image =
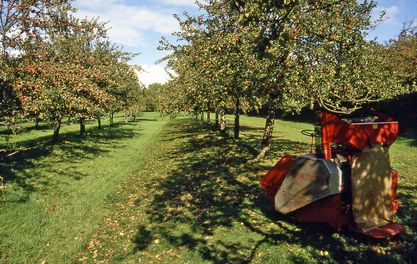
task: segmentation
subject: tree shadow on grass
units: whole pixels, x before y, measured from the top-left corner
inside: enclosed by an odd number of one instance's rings
[[[10,157],[6,157],[0,161],[0,174],[4,177],[7,182],[15,184],[25,195],[40,190],[53,189],[58,182],[54,177],[45,177],[45,175],[60,175],[60,178],[70,178],[79,180],[87,175],[76,168],[77,164],[85,162],[98,156],[106,153],[115,148],[123,147],[123,140],[139,135],[140,130],[133,128],[133,124],[126,124],[116,123],[113,128],[107,127],[103,129],[92,128],[87,130],[88,136],[81,136],[76,132],[61,133],[59,143],[52,144],[50,136],[39,137],[21,142],[17,147],[22,147],[25,149]],[[65,170],[56,164],[66,163]],[[38,174],[33,171],[43,172]]]
[[[151,121],[156,121],[159,119],[153,118],[136,118],[134,121],[132,120],[128,122],[136,122]]]
[[[398,195],[398,199],[400,202],[400,206],[398,210],[397,215],[401,222],[408,230],[402,235],[403,241],[406,245],[397,249],[398,254],[409,256],[409,263],[417,263],[417,206],[416,197],[417,183],[412,186],[400,186]]]
[[[146,249],[148,247],[152,240],[152,232],[147,229],[147,228],[143,226],[139,226],[138,230],[133,240],[135,244],[135,246],[134,250],[137,251]]]
[[[417,128],[411,128],[413,129],[409,129],[406,133],[401,134],[400,136],[408,140],[407,144],[412,147],[417,147]]]
[[[345,236],[335,233],[329,226],[322,224],[301,224],[276,213],[259,187],[259,176],[264,174],[271,167],[254,160],[251,151],[259,145],[262,135],[249,135],[244,139],[236,141],[228,137],[224,137],[216,132],[207,132],[204,128],[197,126],[194,120],[185,121],[174,123],[165,133],[166,140],[183,137],[188,139],[187,143],[167,154],[165,158],[178,160],[178,166],[166,178],[158,179],[157,188],[159,194],[155,196],[147,213],[150,217],[150,221],[155,227],[152,232],[161,236],[173,246],[186,248],[199,254],[201,258],[214,263],[250,263],[263,250],[270,248],[278,249],[281,253],[272,254],[262,260],[277,263],[283,260],[298,263],[329,261],[344,262],[349,261],[366,262],[369,258],[376,261],[393,262],[410,259],[409,252],[404,256],[386,254],[382,255],[371,249],[368,245],[388,246],[384,242],[372,241],[349,233]],[[291,150],[300,143],[282,139],[276,139],[270,155],[276,157]],[[141,239],[141,232],[139,231],[134,241],[137,245],[136,250],[146,249],[146,241]],[[328,252],[328,256],[324,253],[320,256],[319,251]],[[154,183],[150,183],[149,189]]]

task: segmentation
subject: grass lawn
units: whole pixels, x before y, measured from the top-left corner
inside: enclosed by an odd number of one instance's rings
[[[0,174],[7,179],[7,190],[4,203],[0,201],[0,262],[13,263],[38,263],[45,260],[49,263],[62,263],[71,261],[84,247],[105,216],[112,212],[111,199],[110,195],[116,192],[118,187],[130,174],[143,168],[143,157],[167,121],[158,119],[159,115],[155,113],[141,117],[134,123],[125,124],[121,122],[112,128],[106,127],[102,130],[94,129],[95,124],[90,124],[89,135],[85,138],[78,137],[78,128],[77,124],[64,126],[61,143],[56,146],[50,146],[51,129],[33,130],[11,138],[10,144],[39,147],[0,163]]]
[[[106,128],[101,131],[91,128],[86,138],[77,137],[76,125],[66,126],[61,144],[53,147],[46,143],[51,131],[30,131],[11,138],[13,144],[42,146],[0,164],[0,174],[7,177],[8,187],[5,201],[0,203],[0,262],[11,263],[61,263],[65,262],[138,263],[331,263],[339,262],[396,263],[416,263],[417,221],[417,178],[416,174],[417,144],[415,137],[409,136],[399,138],[392,148],[392,163],[399,172],[399,197],[402,206],[395,220],[406,226],[406,231],[399,237],[385,241],[370,240],[346,231],[340,234],[323,224],[299,224],[274,212],[259,187],[259,176],[263,175],[284,152],[306,152],[310,138],[300,135],[299,130],[312,128],[309,124],[278,120],[276,124],[274,145],[268,159],[261,161],[253,161],[254,150],[259,144],[264,123],[262,118],[242,117],[242,139],[235,141],[230,137],[211,131],[193,119],[184,117],[171,120],[158,118],[158,114],[146,113],[135,123],[119,123],[113,128]]]

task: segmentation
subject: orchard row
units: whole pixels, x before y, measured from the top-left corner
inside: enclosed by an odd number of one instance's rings
[[[71,0],[19,0],[14,1],[1,1],[0,11],[2,16],[0,28],[0,83],[1,87],[0,102],[0,121],[13,129],[17,121],[22,118],[40,121],[50,121],[54,123],[53,141],[58,140],[62,116],[74,117],[80,121],[80,134],[85,133],[85,120],[91,118],[99,119],[103,116],[109,114],[112,119],[113,112],[122,111],[138,112],[138,103],[142,90],[137,77],[136,71],[140,70],[138,66],[132,66],[127,63],[134,55],[125,52],[110,42],[107,33],[106,25],[95,19],[91,20],[75,18],[76,10],[71,4]]]
[[[298,112],[304,108],[347,114],[352,113],[371,103],[385,100],[414,91],[417,74],[414,66],[417,51],[415,30],[409,26],[405,28],[398,39],[384,45],[366,39],[367,35],[379,21],[371,21],[371,14],[376,5],[374,1],[305,0],[295,1],[257,0],[240,1],[234,0],[210,0],[200,5],[203,15],[199,16],[192,16],[185,14],[185,19],[178,19],[182,29],[175,34],[178,40],[174,45],[163,38],[159,49],[172,51],[172,55],[166,57],[168,64],[177,74],[176,78],[166,86],[164,93],[166,97],[161,103],[161,111],[171,114],[184,110],[195,113],[216,112],[216,119],[220,130],[225,129],[224,112],[235,113],[234,137],[239,138],[239,114],[246,111],[262,109],[267,115],[262,145],[258,157],[264,156],[270,148],[275,116],[280,112]]]

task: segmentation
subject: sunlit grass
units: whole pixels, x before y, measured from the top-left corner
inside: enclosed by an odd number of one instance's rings
[[[379,263],[408,262],[413,259],[416,227],[416,220],[411,220],[416,214],[413,191],[399,186],[400,197],[408,202],[407,207],[402,208],[396,220],[406,225],[407,231],[396,239],[379,241],[371,240],[350,232],[336,233],[324,224],[299,224],[274,212],[259,187],[259,176],[265,173],[284,152],[308,151],[310,139],[299,134],[299,130],[312,128],[310,124],[279,120],[276,124],[275,139],[271,154],[266,161],[254,161],[251,150],[259,146],[263,123],[262,118],[242,117],[242,139],[238,140],[211,131],[204,125],[199,125],[197,121],[184,119],[172,121],[163,133],[163,138],[157,142],[150,155],[145,158],[146,164],[144,170],[132,176],[124,193],[117,196],[118,213],[105,222],[93,238],[94,243],[80,258],[87,262],[92,260],[131,263],[141,262],[148,263],[308,263],[372,262]],[[417,149],[400,140],[397,147],[416,154]],[[398,151],[394,149],[392,157],[395,164]],[[410,181],[416,186],[416,178],[411,177]],[[399,165],[399,171],[404,169]]]
[[[399,237],[386,241],[370,240],[349,232],[337,233],[324,224],[299,224],[274,212],[259,187],[259,179],[284,152],[296,153],[308,151],[311,139],[300,134],[300,129],[313,129],[311,124],[280,120],[276,121],[273,146],[267,160],[254,161],[254,152],[259,146],[265,119],[242,116],[242,138],[236,141],[232,137],[215,132],[197,120],[184,117],[172,120],[158,118],[158,114],[147,113],[138,122],[126,124],[121,122],[115,127],[97,131],[92,123],[87,138],[77,137],[77,125],[67,126],[60,144],[53,146],[44,143],[44,136],[50,136],[50,130],[28,132],[11,139],[18,144],[47,145],[1,165],[1,173],[8,177],[8,189],[5,202],[1,203],[0,222],[0,251],[5,262],[16,263],[36,263],[45,260],[49,263],[76,262],[137,263],[321,263],[370,262],[374,263],[413,262],[415,258],[417,203],[415,191],[417,184],[416,170],[417,150],[416,140],[411,136],[399,138],[392,148],[391,155],[393,165],[399,172],[399,198],[403,205],[395,219],[406,226],[406,232]],[[232,125],[232,116],[228,116],[228,122]]]
[[[120,121],[114,128],[106,127],[100,131],[90,124],[89,134],[86,138],[78,136],[78,128],[76,124],[63,127],[61,143],[55,146],[49,145],[51,131],[46,129],[38,131],[32,130],[12,138],[11,141],[21,143],[32,141],[38,148],[1,163],[0,174],[7,179],[7,189],[4,202],[0,202],[0,252],[2,260],[12,263],[32,263],[46,260],[50,263],[68,262],[81,250],[102,220],[112,209],[108,204],[109,195],[115,192],[117,187],[129,175],[143,167],[142,158],[167,121],[157,120],[159,114],[145,114],[138,122],[125,124]]]

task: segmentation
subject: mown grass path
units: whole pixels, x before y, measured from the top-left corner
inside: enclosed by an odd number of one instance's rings
[[[60,145],[22,158],[26,161],[2,167],[13,179],[15,189],[2,208],[0,221],[2,230],[1,251],[4,262],[14,263],[33,262],[62,263],[72,262],[89,263],[350,263],[412,263],[416,261],[417,205],[415,190],[417,186],[416,165],[411,161],[417,158],[416,140],[412,137],[401,137],[392,148],[393,164],[400,173],[399,198],[403,204],[395,219],[406,226],[406,231],[399,237],[390,240],[378,241],[370,240],[346,231],[340,234],[322,224],[299,224],[274,212],[259,187],[259,176],[263,175],[284,152],[308,152],[310,139],[301,135],[299,130],[312,128],[310,124],[280,120],[276,123],[275,138],[269,159],[260,162],[253,159],[262,135],[263,118],[242,117],[242,139],[238,140],[211,130],[196,120],[184,117],[173,120],[161,120],[151,113],[142,116],[142,120],[102,131],[90,130],[91,135],[83,140],[69,133]]]
[[[156,139],[167,121],[159,119],[159,113],[143,115],[137,122],[119,123],[114,128],[106,127],[101,131],[91,127],[87,138],[80,138],[77,134],[77,125],[65,126],[61,144],[54,146],[49,145],[50,130],[40,131],[32,131],[22,139],[18,138],[14,139],[17,143],[24,142],[39,147],[2,163],[0,173],[9,180],[5,201],[0,203],[0,262],[11,263],[39,263],[43,261],[50,263],[65,263],[74,261],[78,252],[83,249],[92,234],[101,223],[103,218],[113,211],[109,198],[126,177],[143,168],[143,157]]]

